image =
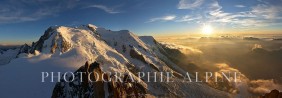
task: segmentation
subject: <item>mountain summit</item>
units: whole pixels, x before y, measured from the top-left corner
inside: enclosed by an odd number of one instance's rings
[[[9,63],[0,67],[0,88],[6,89],[1,92],[0,97],[51,97],[55,98],[68,97],[109,97],[113,98],[120,97],[227,97],[230,95],[228,94],[210,87],[202,83],[184,82],[180,79],[186,72],[178,66],[174,60],[171,60],[170,54],[178,50],[171,50],[157,42],[152,36],[138,36],[127,30],[113,31],[103,28],[97,27],[94,25],[89,24],[76,27],[57,26],[49,27],[36,43],[35,41],[31,46],[24,45],[20,50],[15,58]],[[75,75],[76,77],[68,76],[67,79],[75,79],[71,82],[62,81],[52,82],[48,81],[56,81],[49,78],[42,82],[42,72],[59,72],[63,73],[68,72],[78,72],[83,71],[87,73],[94,72],[119,73],[126,74],[120,78],[127,80],[128,74],[131,74],[134,80],[138,80],[137,73],[140,72],[148,73],[157,72],[171,72],[175,77],[170,78],[175,82],[150,82],[145,79],[149,79],[153,80],[153,78],[143,78],[138,83],[130,81],[125,83],[117,82],[113,82],[109,83],[101,81],[93,83],[89,82],[81,82],[77,80],[80,77],[87,77]],[[105,76],[105,78],[109,79],[113,78],[113,76]],[[86,79],[98,77],[96,76],[90,76]],[[156,74],[157,79],[162,76]],[[9,94],[9,92],[14,92],[18,94]],[[61,75],[55,74],[58,76],[63,76]]]

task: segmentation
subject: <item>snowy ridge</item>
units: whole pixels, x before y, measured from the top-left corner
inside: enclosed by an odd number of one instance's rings
[[[1,66],[0,67],[0,87],[6,90],[0,93],[0,97],[18,97],[18,95],[31,98],[36,97],[41,97],[43,96],[47,98],[52,96],[52,92],[55,87],[56,82],[41,82],[41,72],[60,72],[64,73],[69,71],[74,72],[81,68],[85,62],[99,62],[101,71],[106,72],[114,72],[135,74],[139,71],[146,72],[173,72],[175,75],[180,76],[185,72],[171,61],[161,52],[162,48],[154,38],[148,36],[144,37],[140,37],[127,30],[115,31],[108,30],[104,28],[100,28],[90,24],[76,27],[56,26],[48,28],[38,41],[32,44],[27,53],[25,52],[18,52],[18,58],[14,59],[11,63]],[[147,89],[147,94],[154,96],[187,97],[228,97],[229,94],[212,88],[204,84],[196,83],[182,83],[180,79],[176,78],[172,78],[177,82],[173,83],[159,82],[155,83],[142,81],[143,87]],[[65,91],[64,94],[75,98]],[[12,95],[8,92],[13,92],[18,93]],[[45,80],[50,81],[50,79]]]
[[[7,64],[13,59],[17,56],[19,49],[10,49],[5,51],[0,49],[0,66],[5,65],[3,64]]]

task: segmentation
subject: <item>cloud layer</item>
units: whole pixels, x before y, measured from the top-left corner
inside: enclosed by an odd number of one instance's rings
[[[193,9],[198,7],[202,5],[204,1],[205,0],[180,0],[178,5],[178,9]]]
[[[116,8],[110,8],[104,5],[91,5],[85,8],[97,8],[102,10],[108,13],[113,14],[121,13],[121,12],[116,10]]]
[[[232,82],[216,83],[213,81],[208,82],[210,86],[233,94],[235,98],[243,98],[247,96],[251,96],[260,95],[267,93],[274,89],[282,91],[281,78],[281,71],[277,69],[281,69],[281,61],[280,59],[282,55],[281,48],[281,42],[277,41],[271,41],[262,39],[257,41],[248,41],[241,39],[232,39],[234,40],[226,39],[206,40],[201,40],[184,38],[184,41],[181,37],[176,39],[171,42],[182,44],[180,45],[166,43],[168,47],[181,50],[185,49],[182,45],[186,45],[184,47],[188,46],[189,51],[187,54],[186,52],[187,58],[183,60],[187,64],[192,63],[197,66],[195,71],[212,72],[218,72],[216,73],[225,72],[225,73],[232,72],[237,72],[239,76],[239,82]],[[190,66],[186,69],[191,69],[195,67]],[[196,50],[198,51],[191,51]]]
[[[7,23],[16,23],[30,21],[36,21],[44,18],[57,16],[60,15],[60,12],[77,9],[94,8],[100,9],[108,13],[113,14],[121,13],[122,12],[116,9],[120,7],[120,6],[109,7],[105,5],[89,3],[89,2],[77,0],[28,0],[9,0],[5,1],[0,1],[0,24]]]
[[[182,53],[190,55],[194,54],[198,55],[196,54],[202,54],[203,52],[201,50],[191,47],[180,45],[179,45],[172,43],[167,43],[163,42],[160,44],[164,45],[169,48],[173,49],[177,49],[181,51]]]
[[[260,3],[255,6],[250,7],[251,10],[246,11],[232,12],[227,12],[222,9],[224,9],[219,3],[217,0],[215,0],[211,2],[206,4],[200,4],[204,6],[197,6],[199,7],[203,7],[198,9],[192,9],[194,10],[201,13],[193,14],[191,16],[191,14],[184,16],[180,19],[177,21],[184,21],[182,22],[192,21],[200,23],[223,23],[232,25],[235,27],[257,27],[273,25],[278,24],[282,21],[281,15],[282,7],[268,3]],[[234,5],[235,7],[240,8],[246,7],[247,6],[241,5]],[[205,11],[201,10],[205,8]],[[179,1],[182,2],[182,1],[183,0]]]
[[[175,19],[177,17],[174,15],[169,15],[165,16],[153,18],[146,22],[150,22],[161,21],[171,21]]]
[[[240,4],[235,4],[232,6],[223,6],[219,0],[180,0],[177,5],[177,9],[183,10],[187,10],[187,14],[186,15],[180,14],[175,14],[174,12],[175,17],[174,15],[173,21],[178,22],[197,23],[201,25],[208,24],[227,25],[232,28],[249,29],[270,26],[277,25],[281,25],[282,19],[282,6],[281,8],[282,1],[275,1],[271,0],[267,1],[259,0],[253,5],[251,6]],[[163,17],[150,19],[151,23],[152,22],[159,20],[165,20],[164,15]]]
[[[53,0],[9,0],[4,3],[0,4],[0,23],[13,23],[29,21],[35,21],[41,19],[45,17],[52,16],[56,16],[58,12],[65,11],[63,10],[71,9],[77,6],[77,0],[59,0],[61,1]],[[6,1],[1,1],[4,2]]]

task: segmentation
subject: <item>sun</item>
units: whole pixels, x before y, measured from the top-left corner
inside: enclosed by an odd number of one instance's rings
[[[213,33],[213,28],[209,25],[204,25],[202,29],[202,33],[206,35],[209,35]]]

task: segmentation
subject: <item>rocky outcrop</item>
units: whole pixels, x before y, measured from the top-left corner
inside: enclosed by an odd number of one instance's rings
[[[146,62],[145,59],[142,54],[138,53],[136,50],[132,49],[130,51],[130,56],[135,59],[137,59],[141,61],[146,64],[148,63]]]
[[[130,51],[130,56],[135,59],[137,59],[141,61],[145,64],[147,64],[154,69],[158,71],[161,71],[155,66],[157,65],[151,64],[153,63],[148,64],[142,54],[138,53],[133,47]]]
[[[45,40],[47,40],[51,35],[51,33],[49,33],[54,31],[54,27],[50,27],[44,32],[44,36],[43,34],[38,41],[32,44],[32,49],[31,47],[30,53],[34,53],[36,51],[34,50],[42,51],[43,45]]]
[[[87,63],[86,61],[85,65],[80,68],[75,72],[74,77],[71,76],[66,79],[69,80],[74,80],[70,82],[68,82],[62,78],[60,82],[56,83],[55,87],[53,91],[52,98],[71,98],[75,97],[84,98],[106,98],[104,97],[111,98],[141,98],[146,97],[147,91],[147,89],[141,84],[136,81],[135,82],[131,80],[131,77],[129,80],[129,75],[125,75],[122,77],[122,81],[117,79],[115,75],[112,75],[106,74],[101,70],[100,65],[99,63],[95,62],[91,64]],[[80,73],[85,73],[83,74],[78,74]]]
[[[51,51],[49,52],[54,53],[55,53],[57,49],[61,52],[63,53],[67,51],[71,46],[71,44],[64,39],[62,35],[63,34],[57,33],[55,36],[55,38],[53,38],[51,47]]]
[[[17,55],[21,54],[22,53],[29,53],[29,51],[31,47],[29,45],[25,44],[21,46]]]
[[[273,90],[269,93],[266,93],[265,95],[258,97],[261,98],[282,98],[282,92],[279,92],[279,91],[275,89]]]

